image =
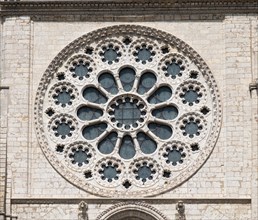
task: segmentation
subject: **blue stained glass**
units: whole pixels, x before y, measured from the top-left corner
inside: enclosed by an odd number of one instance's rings
[[[133,86],[135,78],[135,72],[132,68],[126,67],[127,68],[123,68],[119,73],[120,80],[125,91],[127,91],[127,92],[131,90]]]
[[[151,170],[148,166],[144,165],[140,167],[138,171],[138,175],[143,181],[144,183],[146,180],[146,179],[150,178],[152,174]]]
[[[166,101],[170,98],[172,94],[172,90],[170,88],[166,86],[163,86],[159,88],[148,98],[148,102],[152,104],[156,104]]]
[[[152,113],[152,115],[158,118],[166,120],[171,120],[175,119],[178,115],[178,109],[174,106],[167,106],[165,107],[153,110]]]
[[[197,123],[193,122],[188,122],[185,126],[185,132],[190,135],[193,135],[197,133],[198,131],[198,127]]]
[[[107,179],[108,182],[112,182],[114,180],[118,180],[119,176],[118,176],[121,172],[122,171],[118,169],[118,165],[116,164],[112,164],[112,163],[110,160],[107,164],[102,164],[101,167],[103,168],[98,171],[101,175],[101,179],[103,180]]]
[[[114,79],[113,75],[112,75],[109,73],[104,73],[99,76],[98,80],[102,87],[107,91],[112,94],[117,94],[118,92],[118,90],[115,79]]]
[[[167,68],[167,73],[173,77],[173,78],[177,76],[178,75],[180,75],[180,66],[176,63],[172,63],[168,65]]]
[[[106,60],[110,61],[114,61],[117,57],[118,56],[116,51],[113,49],[110,48],[108,49],[104,52],[104,56]]]
[[[190,90],[186,91],[186,93],[184,94],[184,98],[187,102],[192,103],[196,102],[198,99],[198,93],[196,91],[192,90]]]
[[[115,132],[113,132],[111,133],[102,140],[98,145],[98,149],[101,153],[105,154],[109,154],[112,153],[115,147],[115,146],[117,139],[117,133]]]
[[[173,149],[169,148],[166,149],[166,153],[164,154],[163,155],[164,158],[166,158],[166,162],[167,164],[171,163],[174,167],[175,166],[179,163],[180,164],[182,164],[186,155],[183,151],[183,148],[181,148],[177,149],[177,145],[176,147],[174,144]]]
[[[107,127],[107,124],[103,123],[99,123],[101,124],[91,125],[89,126],[84,128],[82,132],[83,137],[87,139],[88,140],[92,140],[98,137],[104,132]]]
[[[116,168],[112,166],[106,166],[104,169],[103,174],[106,179],[108,179],[109,182],[113,181],[111,180],[114,179],[118,179],[116,178],[118,173],[117,172]]]
[[[151,53],[149,49],[143,48],[139,50],[138,53],[138,59],[144,61],[146,61],[150,59],[151,57]]]
[[[82,64],[80,64],[76,66],[74,71],[77,77],[78,76],[80,78],[81,78],[87,75],[88,73],[88,68],[84,65]]]
[[[66,104],[70,102],[71,98],[71,97],[70,93],[64,90],[62,91],[57,95],[57,99],[59,103]]]
[[[155,75],[154,74],[150,72],[147,72],[145,73],[141,76],[140,81],[139,83],[137,92],[140,94],[143,94],[150,90],[155,84],[157,80]]]
[[[135,103],[131,103],[130,100],[123,103],[116,107],[115,112],[115,119],[122,124],[129,125],[133,124],[138,120],[140,119],[141,113],[141,112]]]
[[[77,116],[82,120],[91,120],[96,119],[102,116],[103,115],[103,111],[102,110],[89,107],[83,106],[84,107],[80,107],[77,112]]]
[[[172,164],[180,161],[181,159],[181,154],[178,150],[174,150],[174,149],[170,151],[169,152],[167,156],[169,161],[173,163]]]
[[[101,104],[105,103],[107,102],[107,98],[97,89],[93,87],[87,87],[89,88],[85,88],[83,92],[83,97],[87,100],[94,103]]]
[[[155,152],[156,148],[157,150],[157,145],[155,141],[153,140],[148,136],[144,133],[143,132],[139,132],[137,135],[137,139],[140,146],[141,151],[146,154],[150,154],[154,152]]]
[[[66,123],[60,123],[57,127],[57,133],[62,136],[65,136],[69,134],[71,130],[70,126]]]
[[[166,139],[170,138],[172,134],[172,130],[170,126],[154,123],[149,123],[149,125],[148,126],[152,133],[153,133],[158,137],[162,139]]]
[[[131,137],[129,136],[125,136],[122,141],[119,151],[119,155],[124,159],[129,159],[133,158],[136,152],[135,149],[133,141]]]
[[[84,150],[80,149],[79,149],[75,151],[73,155],[72,155],[69,157],[73,158],[74,163],[78,163],[78,165],[79,167],[83,165],[83,163],[88,164],[89,162],[89,160],[87,159],[91,158],[91,154],[87,154]]]

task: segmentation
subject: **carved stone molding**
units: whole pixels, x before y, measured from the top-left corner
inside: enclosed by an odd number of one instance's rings
[[[168,220],[168,218],[161,212],[159,210],[148,204],[139,202],[122,202],[112,206],[100,214],[96,219],[97,220],[119,220],[126,219],[126,217],[138,217],[139,219],[160,220]]]
[[[56,199],[50,198],[15,198],[11,199],[11,204],[45,204],[71,204],[78,205],[82,200],[82,199],[78,198],[60,198]],[[251,199],[249,198],[184,198],[184,203],[191,204],[223,204],[227,203],[232,204],[251,204]],[[128,201],[135,203],[148,203],[150,200],[152,204],[169,203],[176,203],[181,199],[179,198],[167,198],[151,197],[153,198],[130,199],[126,198],[125,200],[121,199],[117,200],[120,201]],[[88,198],[83,200],[85,203],[90,204],[109,204],[114,202],[114,198]]]
[[[162,0],[158,2],[156,1],[145,1],[141,0],[137,1],[125,1],[121,0],[115,1],[99,1],[50,1],[42,2],[32,1],[0,2],[1,10],[0,12],[2,16],[25,16],[23,15],[35,16],[34,19],[42,20],[46,19],[46,16],[52,16],[47,18],[51,20],[61,19],[74,15],[74,18],[80,20],[89,20],[93,19],[98,20],[113,21],[117,19],[120,20],[132,20],[139,21],[139,17],[141,21],[153,20],[172,20],[177,19],[177,15],[183,15],[183,19],[196,20],[209,19],[223,19],[226,13],[258,13],[258,2],[255,0],[222,0],[218,1],[214,0],[207,1],[195,0],[170,1]]]

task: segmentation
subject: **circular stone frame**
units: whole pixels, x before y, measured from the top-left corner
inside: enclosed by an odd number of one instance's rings
[[[139,197],[151,196],[163,193],[176,187],[184,182],[197,172],[209,157],[217,141],[221,127],[222,115],[222,110],[219,92],[215,80],[211,71],[205,62],[195,50],[183,41],[169,33],[164,32],[153,28],[135,25],[120,25],[116,26],[112,26],[96,30],[82,36],[72,42],[59,52],[57,56],[52,61],[41,78],[36,95],[34,111],[36,132],[41,149],[52,166],[68,181],[78,187],[86,191],[100,196],[121,197]],[[210,112],[206,115],[210,116],[209,125],[209,129],[205,142],[205,146],[198,151],[198,158],[196,152],[193,152],[193,159],[191,165],[184,168],[179,175],[172,179],[167,179],[165,184],[157,184],[151,187],[140,187],[140,190],[129,190],[113,187],[106,188],[101,186],[97,186],[91,183],[92,177],[89,180],[83,179],[83,175],[75,173],[61,162],[66,159],[62,157],[62,153],[55,153],[55,147],[48,143],[52,139],[48,133],[48,125],[45,124],[45,109],[53,109],[53,105],[46,108],[45,97],[48,98],[49,86],[54,79],[61,78],[66,75],[62,73],[69,60],[77,53],[86,52],[88,47],[93,44],[97,45],[103,41],[103,35],[109,40],[117,36],[130,38],[133,36],[149,41],[162,42],[159,49],[163,52],[163,47],[169,47],[172,51],[173,57],[177,52],[179,56],[185,56],[198,70],[198,80],[200,75],[206,87],[207,93],[209,93],[209,105],[202,107]],[[160,67],[156,67],[157,75],[165,81],[167,77],[162,75],[163,73]],[[171,141],[180,141],[180,135],[173,134]],[[93,82],[96,74],[91,73],[88,79],[89,84]],[[174,84],[174,88],[182,83],[177,77]],[[176,105],[182,105],[181,100],[173,99]],[[139,69],[143,69],[143,64],[139,63]],[[64,143],[68,145],[72,142],[68,140]],[[93,59],[95,67],[95,56],[93,52]],[[110,64],[102,64],[105,68]],[[57,116],[54,110],[53,117]],[[83,82],[77,82],[79,86]],[[158,154],[159,146],[155,154]],[[124,179],[120,183],[128,181]],[[157,59],[157,52],[154,59]],[[185,74],[181,79],[186,78]],[[77,133],[75,135],[71,137],[77,137]],[[165,53],[164,57],[168,56]],[[123,64],[128,66],[128,63]],[[134,66],[134,63],[129,64]],[[48,120],[51,120],[49,115]],[[97,161],[92,162],[97,164]]]
[[[115,128],[122,131],[134,131],[140,128],[145,123],[148,118],[149,117],[145,114],[143,115],[142,113],[147,111],[147,104],[143,101],[141,97],[134,94],[127,95],[126,92],[125,94],[121,96],[121,95],[116,96],[110,100],[107,106],[108,117],[110,120],[111,125]],[[139,119],[143,120],[140,122],[139,120],[135,120],[135,123],[137,123],[137,126],[130,125],[130,126],[124,124],[120,127],[118,127],[116,123],[118,123],[119,125],[119,120],[117,120],[115,114],[116,111],[113,107],[112,109],[112,105],[116,105],[116,106],[118,109],[120,105],[126,103],[128,103],[127,99],[131,100],[128,102],[135,104],[140,113]],[[117,100],[122,100],[121,104],[116,104]],[[113,116],[111,116],[110,112],[113,112]],[[134,100],[137,100],[137,103],[134,103]],[[114,123],[113,121],[112,123],[112,119],[115,119]],[[141,108],[138,106],[142,105],[142,107]],[[127,126],[129,127],[127,128],[126,126]]]

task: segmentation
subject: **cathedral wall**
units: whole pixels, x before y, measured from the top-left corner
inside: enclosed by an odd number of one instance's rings
[[[136,24],[152,27],[172,34],[184,41],[196,50],[209,66],[218,85],[222,101],[223,119],[221,130],[217,143],[210,157],[196,174],[187,181],[173,190],[153,197],[152,205],[166,215],[169,220],[174,220],[176,199],[191,199],[186,204],[186,219],[205,219],[209,220],[226,219],[255,219],[257,194],[252,178],[253,167],[257,167],[257,152],[254,145],[257,140],[257,127],[253,121],[256,109],[249,92],[248,86],[257,75],[257,71],[254,67],[253,57],[257,51],[257,33],[258,21],[257,16],[227,16],[223,21],[202,21],[140,22]],[[3,72],[1,76],[2,85],[9,85],[8,107],[7,158],[8,170],[8,183],[11,188],[8,192],[8,196],[13,203],[8,209],[21,220],[30,219],[44,220],[59,219],[77,219],[78,204],[69,203],[69,199],[88,199],[88,211],[89,219],[94,219],[103,211],[118,201],[113,201],[102,203],[92,199],[98,199],[98,197],[79,189],[61,177],[48,162],[41,150],[35,133],[34,120],[34,102],[37,88],[41,77],[51,61],[65,46],[75,39],[89,32],[99,28],[128,23],[115,22],[46,22],[34,21],[27,17],[6,18],[3,24]],[[43,199],[45,204],[22,204],[21,199]],[[51,204],[51,199],[67,199],[66,203]]]
[[[140,25],[144,25],[167,31],[186,42],[198,51],[211,68],[219,85],[221,92],[224,85],[223,73],[224,69],[224,61],[225,57],[223,39],[223,23],[209,22],[205,23],[201,22],[188,23],[184,22],[179,23],[159,22],[153,22],[151,23],[137,23]],[[43,73],[55,55],[70,42],[86,33],[102,27],[125,23],[69,23],[65,25],[64,23],[56,23],[34,22],[34,36],[33,87],[33,92],[37,89],[39,81]],[[198,197],[212,197],[217,198],[224,193],[224,171],[224,147],[225,137],[219,141],[211,157],[200,171],[195,175],[194,179],[184,184],[179,188],[175,189],[171,194],[167,193],[159,196],[167,198],[174,197],[179,197],[183,194],[190,196],[194,195]],[[32,164],[34,171],[31,177],[34,183],[33,192],[38,196],[47,196],[52,195],[52,192],[58,193],[57,188],[61,197],[65,193],[66,196],[74,197],[74,191],[79,189],[67,187],[67,182],[60,177],[50,166],[41,152],[40,147],[33,149],[32,157],[36,156],[33,164]],[[59,176],[60,181],[51,184],[42,174],[41,170],[46,168],[48,166],[54,176]],[[46,186],[44,181],[47,180],[49,190],[44,190]],[[240,184],[235,186],[237,191],[241,188]],[[43,160],[47,164],[42,167]],[[41,163],[37,163],[40,157]],[[38,188],[41,191],[37,192]],[[53,177],[50,179],[57,179]],[[66,191],[69,189],[70,193]],[[37,141],[35,136],[35,141]],[[247,190],[245,185],[245,190]],[[249,192],[250,195],[250,187]]]

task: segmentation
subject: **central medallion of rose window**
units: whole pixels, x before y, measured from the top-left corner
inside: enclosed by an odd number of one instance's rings
[[[138,128],[143,125],[144,121],[145,123],[147,109],[146,105],[142,100],[142,99],[138,97],[133,95],[127,96],[128,95],[124,95],[118,97],[113,100],[112,101],[108,108],[108,112],[110,120],[113,126],[121,130],[130,131],[134,130]]]
[[[50,162],[61,175],[73,184],[86,191],[100,196],[131,197],[150,196],[164,192],[181,184],[197,171],[207,159],[215,144],[219,133],[221,117],[220,101],[216,84],[212,74],[202,58],[189,46],[184,42],[170,34],[146,27],[129,25],[101,29],[83,36],[68,45],[53,61],[42,77],[36,97],[35,112],[37,135],[43,151]]]

